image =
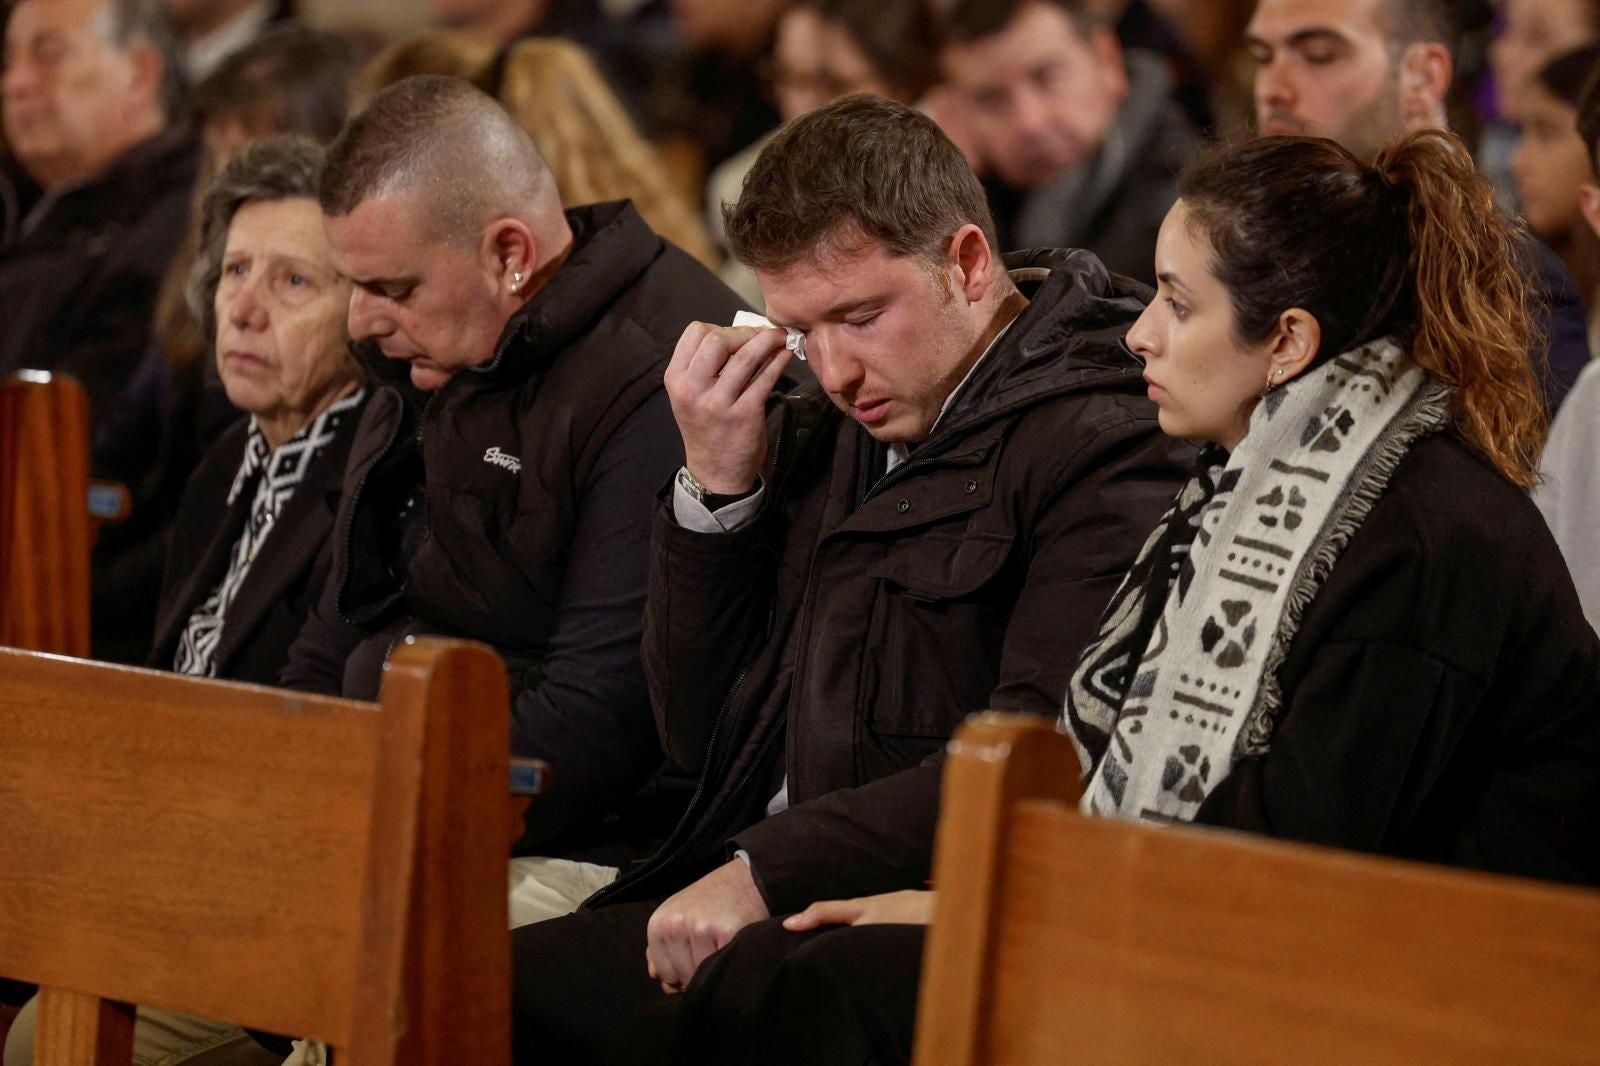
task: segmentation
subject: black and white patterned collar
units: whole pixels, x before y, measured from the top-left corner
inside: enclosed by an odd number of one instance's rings
[[[284,489],[291,489],[303,479],[312,459],[335,435],[345,416],[362,402],[366,394],[364,387],[359,389],[331,405],[291,438],[274,450],[268,444],[256,418],[251,416],[243,458],[227,498],[227,505],[232,506],[247,484],[264,468],[269,494],[274,496]]]
[[[250,513],[232,550],[227,571],[205,601],[195,609],[183,631],[174,659],[174,670],[194,676],[216,676],[215,654],[221,642],[225,620],[259,553],[275,526],[277,517],[293,495],[317,453],[334,439],[343,420],[362,402],[366,390],[360,389],[330,406],[300,432],[276,449],[270,449],[256,419],[251,420],[243,459],[226,502],[230,508],[249,485],[254,484]]]

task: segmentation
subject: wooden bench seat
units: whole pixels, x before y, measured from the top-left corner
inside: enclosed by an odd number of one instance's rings
[[[935,880],[940,895],[925,958],[916,1043],[916,1066],[1018,1066],[1022,1064],[1348,1064],[1405,1066],[1600,1062],[1600,892],[1404,862],[1187,826],[1159,828],[1078,815],[1078,763],[1069,741],[1037,718],[982,714],[965,725],[954,740],[943,794]]]

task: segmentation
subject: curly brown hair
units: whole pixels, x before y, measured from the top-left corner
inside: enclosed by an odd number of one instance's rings
[[[1179,194],[1212,249],[1212,270],[1229,292],[1237,338],[1249,344],[1269,337],[1284,310],[1298,306],[1315,316],[1322,331],[1319,361],[1386,335],[1395,337],[1422,367],[1453,388],[1453,429],[1507,479],[1523,488],[1536,484],[1539,455],[1548,433],[1548,412],[1532,353],[1537,342],[1527,276],[1529,237],[1495,207],[1491,185],[1478,173],[1464,144],[1450,132],[1434,129],[1410,133],[1379,153],[1370,166],[1330,139],[1275,137],[1207,150],[1180,177]]]

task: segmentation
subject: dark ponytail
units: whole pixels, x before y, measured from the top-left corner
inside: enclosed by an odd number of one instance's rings
[[[1179,193],[1213,250],[1213,271],[1229,292],[1236,336],[1247,344],[1270,337],[1283,311],[1299,306],[1316,317],[1322,332],[1321,360],[1385,336],[1394,336],[1421,366],[1454,388],[1453,419],[1456,432],[1516,485],[1532,486],[1548,425],[1542,390],[1530,356],[1534,336],[1525,275],[1525,236],[1494,207],[1491,190],[1460,141],[1445,130],[1410,133],[1367,165],[1331,140],[1277,136],[1208,150],[1180,178]]]

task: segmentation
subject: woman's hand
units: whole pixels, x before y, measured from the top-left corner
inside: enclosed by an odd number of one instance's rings
[[[933,891],[908,890],[860,898],[817,902],[783,921],[784,927],[791,931],[806,931],[829,925],[909,924],[926,925],[932,921],[936,895]]]

